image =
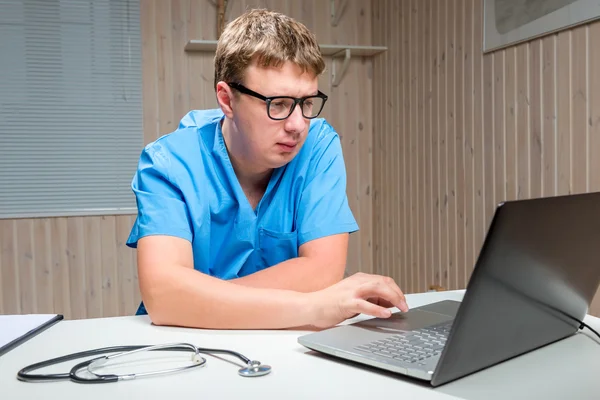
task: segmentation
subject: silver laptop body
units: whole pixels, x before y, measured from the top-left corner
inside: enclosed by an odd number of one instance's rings
[[[436,386],[446,383],[570,336],[577,332],[600,282],[600,193],[583,194],[506,202],[497,207],[462,301],[443,301],[412,309],[405,313],[397,312],[387,319],[374,318],[301,336],[298,341],[301,345],[319,352],[427,381]]]

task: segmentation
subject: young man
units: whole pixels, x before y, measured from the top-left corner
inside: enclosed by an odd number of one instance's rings
[[[264,10],[253,10],[232,21],[222,33],[215,56],[215,86],[219,110],[191,111],[184,117],[177,130],[145,147],[132,186],[138,203],[138,216],[127,244],[137,249],[140,287],[143,303],[137,313],[148,313],[155,324],[227,329],[271,329],[311,325],[319,327],[333,326],[359,313],[387,318],[391,305],[407,311],[403,293],[392,279],[376,275],[358,274],[342,280],[345,268],[349,233],[359,229],[347,204],[345,168],[339,136],[323,119],[316,119],[328,98],[318,90],[318,78],[325,66],[314,35],[303,25],[284,15]]]

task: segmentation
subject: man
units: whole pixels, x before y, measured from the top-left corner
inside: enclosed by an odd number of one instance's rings
[[[284,15],[264,10],[253,10],[230,22],[220,37],[215,58],[215,87],[219,110],[192,111],[183,118],[178,129],[144,148],[132,186],[138,203],[138,216],[127,244],[137,249],[140,288],[143,302],[137,314],[148,313],[155,324],[224,329],[272,329],[311,325],[319,327],[333,326],[359,313],[387,318],[393,305],[407,311],[403,293],[391,278],[360,273],[343,280],[349,235],[358,228],[347,202],[345,168],[339,136],[323,119],[316,119],[328,98],[318,90],[318,78],[325,66],[314,35],[303,25]]]

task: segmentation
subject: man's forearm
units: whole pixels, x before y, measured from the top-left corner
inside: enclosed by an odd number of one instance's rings
[[[321,265],[306,257],[297,257],[286,261],[244,277],[231,280],[231,282],[241,285],[257,288],[267,288],[289,290],[301,292],[311,292],[323,289],[339,281],[343,278],[345,266]]]
[[[277,329],[298,326],[309,325],[313,322],[315,311],[308,302],[309,295],[289,290],[257,288],[236,284],[211,277],[189,268],[178,266],[172,266],[155,272],[142,282],[144,303],[154,323],[158,325],[171,325],[215,329]]]

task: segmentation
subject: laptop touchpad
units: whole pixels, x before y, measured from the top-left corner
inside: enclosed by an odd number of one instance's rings
[[[445,300],[443,301],[437,302],[418,307],[419,310],[429,311],[454,317],[457,313],[461,302],[457,301],[449,300]]]
[[[421,309],[415,309],[404,313],[401,312],[395,313],[389,318],[375,318],[359,322],[352,325],[372,329],[379,329],[388,331],[390,330],[409,331],[437,324],[453,319],[453,316],[446,315],[435,312],[426,311]]]

